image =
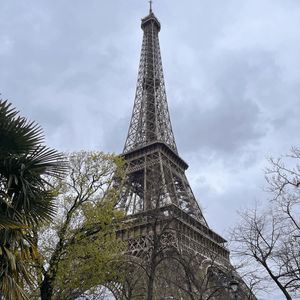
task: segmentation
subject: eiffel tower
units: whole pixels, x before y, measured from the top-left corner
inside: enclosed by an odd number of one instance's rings
[[[217,281],[222,277],[226,279],[226,272],[230,269],[229,252],[225,246],[226,240],[216,233],[209,227],[197,202],[185,174],[188,164],[179,156],[171,124],[167,101],[158,33],[161,29],[161,25],[152,10],[152,1],[150,1],[150,8],[149,15],[142,19],[141,26],[143,33],[143,38],[134,105],[126,142],[121,156],[125,158],[127,165],[126,172],[127,180],[125,184],[126,189],[121,199],[121,205],[129,217],[130,224],[128,229],[120,229],[117,233],[118,238],[124,242],[132,259],[132,269],[126,271],[128,276],[124,282],[115,285],[114,294],[117,299],[206,299],[204,298],[191,298],[191,294],[199,287],[194,286],[188,291],[188,282],[183,283],[183,292],[178,290],[179,280],[186,275],[185,267],[177,274],[179,266],[173,263],[171,258],[177,256],[176,261],[180,261],[182,253],[185,257],[197,257],[198,265],[194,262],[192,268],[199,268],[198,274],[203,282],[209,267],[214,274],[219,274]],[[147,276],[137,272],[139,267],[146,272]],[[224,295],[218,298],[216,292],[215,299],[227,299]],[[202,290],[202,296],[210,292]],[[158,261],[163,261],[163,265],[159,266]],[[151,269],[154,263],[156,270]],[[208,285],[216,286],[215,282]],[[152,294],[150,298],[149,294],[149,288]],[[224,282],[218,285],[224,286]],[[157,246],[155,251],[155,241]]]

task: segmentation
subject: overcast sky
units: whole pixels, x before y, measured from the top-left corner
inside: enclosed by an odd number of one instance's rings
[[[300,63],[300,2],[296,0],[216,0],[212,1],[196,0],[156,0],[153,4],[153,11],[161,23],[160,42],[170,114],[179,154],[189,165],[187,176],[194,193],[200,204],[206,208],[205,215],[209,225],[215,231],[226,236],[225,230],[236,222],[236,209],[251,205],[254,200],[267,201],[268,195],[261,190],[265,183],[262,170],[267,164],[265,157],[286,154],[292,146],[298,146],[299,127]],[[140,19],[148,15],[149,5],[147,0],[80,1],[60,0],[44,1],[24,0],[2,1],[0,24],[0,89],[2,99],[8,99],[24,116],[37,121],[43,127],[47,145],[60,151],[99,150],[122,153],[129,125],[134,98],[143,32],[140,27]]]

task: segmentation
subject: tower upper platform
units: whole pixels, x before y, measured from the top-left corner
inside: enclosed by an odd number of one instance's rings
[[[161,24],[160,23],[152,11],[152,9],[151,8],[149,15],[142,19],[141,27],[144,31],[145,27],[146,27],[151,24],[155,24],[153,25],[157,28],[158,32],[159,32],[161,28]]]

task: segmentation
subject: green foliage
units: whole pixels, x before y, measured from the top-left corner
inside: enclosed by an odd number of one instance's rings
[[[40,144],[44,141],[41,127],[33,121],[29,121],[25,118],[18,116],[18,111],[11,107],[10,103],[0,100],[0,292],[8,299],[21,299],[26,297],[22,288],[25,282],[31,286],[33,279],[26,266],[26,260],[27,260],[37,255],[36,246],[29,234],[29,228],[38,224],[38,222],[51,219],[54,212],[53,192],[44,176],[50,176],[59,177],[65,166],[61,155],[54,150],[50,149]]]
[[[89,215],[91,219],[87,218],[82,227],[87,229],[77,235],[75,240],[67,247],[66,254],[59,264],[57,279],[61,283],[56,297],[60,296],[62,298],[67,296],[70,291],[79,291],[84,292],[88,290],[92,292],[100,285],[105,284],[105,282],[114,278],[117,273],[115,264],[119,263],[120,258],[117,254],[120,250],[120,245],[116,241],[115,234],[111,232],[112,228],[110,224],[114,223],[113,215],[115,210],[110,203],[106,202],[100,209],[99,214],[97,211],[98,207],[92,206],[88,208]],[[96,226],[95,222],[91,222],[95,215],[100,222]]]
[[[69,169],[67,178],[56,180],[52,183],[57,191],[57,199],[59,207],[57,214],[53,221],[46,225],[41,226],[35,236],[38,240],[40,257],[35,261],[34,266],[42,300],[49,299],[72,299],[84,294],[87,290],[92,291],[117,274],[116,268],[122,246],[116,239],[114,234],[115,226],[124,215],[123,211],[116,208],[118,204],[120,191],[114,188],[113,181],[114,176],[123,177],[123,160],[113,154],[104,154],[103,152],[87,151],[65,154],[69,161]]]

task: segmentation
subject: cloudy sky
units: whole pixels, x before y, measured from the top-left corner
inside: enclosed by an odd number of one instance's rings
[[[265,183],[262,170],[267,164],[265,156],[276,156],[287,153],[292,146],[298,146],[300,105],[298,98],[300,94],[300,2],[296,0],[216,0],[212,1],[198,0],[155,0],[152,8],[161,23],[160,41],[170,114],[177,145],[181,157],[190,165],[187,175],[197,200],[206,208],[205,216],[211,228],[224,236],[227,228],[233,226],[236,220],[236,209],[251,205],[254,200],[267,201],[268,195],[261,190]],[[44,130],[47,145],[60,151],[85,149],[121,153],[125,142],[133,105],[142,38],[140,19],[148,15],[149,5],[147,0],[118,0],[106,1],[52,0],[15,0],[1,1],[0,36],[0,89],[2,99],[9,99],[22,115],[40,123]]]

